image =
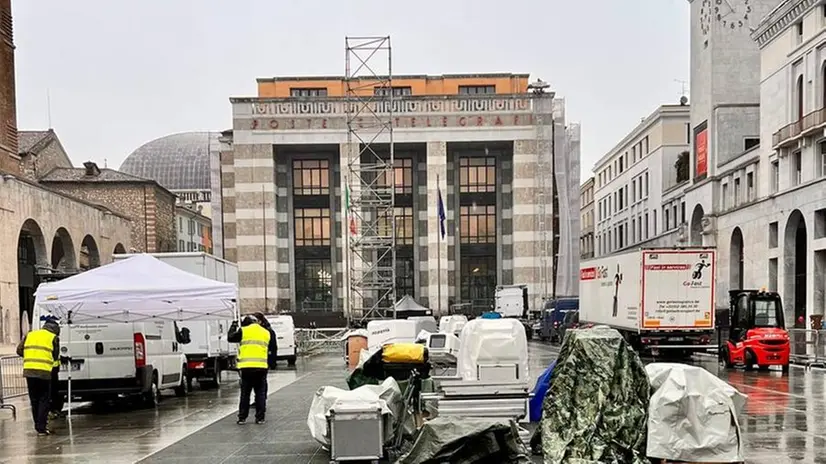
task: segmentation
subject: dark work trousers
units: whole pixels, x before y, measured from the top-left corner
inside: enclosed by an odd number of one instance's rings
[[[31,405],[32,413],[36,431],[41,432],[46,432],[50,399],[50,379],[37,378],[33,377],[27,377],[27,386]]]
[[[267,377],[268,369],[264,368],[249,368],[240,370],[241,384],[241,392],[238,416],[238,420],[246,420],[249,415],[251,393],[255,391],[255,408],[256,412],[255,416],[256,420],[264,420],[266,411]]]
[[[50,409],[51,412],[56,412],[58,413],[62,411],[64,404],[63,395],[59,393],[59,374],[60,368],[58,367],[52,370],[51,382]]]

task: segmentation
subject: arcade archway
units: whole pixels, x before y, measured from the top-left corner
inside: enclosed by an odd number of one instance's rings
[[[34,293],[39,283],[37,267],[45,268],[49,267],[49,263],[45,239],[41,228],[37,222],[32,219],[28,219],[23,224],[18,235],[17,257],[18,261],[18,319],[19,323],[18,336],[22,337],[28,332],[31,325],[31,316],[34,303]]]
[[[98,246],[94,238],[90,235],[86,235],[82,240],[80,254],[80,269],[85,270],[99,267],[101,263],[100,258],[100,254]]]
[[[805,319],[807,303],[806,299],[807,289],[806,283],[807,265],[807,230],[804,216],[799,210],[795,210],[789,215],[784,232],[783,252],[784,280],[784,290],[783,294],[787,319],[793,315],[794,324],[799,325],[799,320],[803,318],[803,327],[806,323]]]
[[[702,220],[704,216],[704,208],[699,204],[697,204],[692,213],[690,225],[690,244],[693,246],[703,246],[703,235],[702,237],[703,229]]]
[[[78,269],[74,245],[70,233],[63,227],[57,229],[52,240],[51,255],[51,268],[64,272]]]
[[[730,290],[744,289],[744,242],[742,232],[739,227],[735,227],[731,237],[730,246],[729,268],[730,280]]]

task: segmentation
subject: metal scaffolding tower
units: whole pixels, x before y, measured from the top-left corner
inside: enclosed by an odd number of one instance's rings
[[[537,252],[539,272],[539,286],[537,290],[540,294],[542,299],[553,298],[553,289],[555,284],[549,259],[552,252],[552,237],[549,233],[548,214],[548,206],[552,200],[550,193],[554,181],[553,160],[553,135],[554,125],[552,107],[554,94],[546,91],[550,85],[540,79],[528,85],[528,89],[532,95],[532,111],[534,120],[537,163],[536,177],[537,181],[537,211],[539,246]]]
[[[347,142],[346,198],[347,240],[347,265],[349,280],[347,299],[348,319],[361,321],[386,317],[385,308],[393,308],[396,300],[395,287],[396,278],[395,219],[394,209],[395,199],[393,117],[392,63],[390,37],[346,37],[345,80]]]

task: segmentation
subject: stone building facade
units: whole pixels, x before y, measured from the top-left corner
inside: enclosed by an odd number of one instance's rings
[[[564,221],[567,228],[559,239],[558,261],[571,267],[558,273],[566,288],[576,289],[578,261],[579,214],[561,215],[570,205],[554,208],[554,200],[578,203],[578,161],[568,162],[563,103],[550,94],[537,98],[526,93],[528,75],[478,75],[470,76],[394,76],[393,85],[401,97],[393,119],[396,181],[397,296],[406,294],[439,312],[458,302],[489,309],[496,285],[527,284],[533,307],[552,292],[555,284],[543,285],[541,278],[538,193],[540,182],[548,182],[548,196],[545,211],[548,237],[553,237],[552,224]],[[259,80],[259,98],[233,98],[233,130],[223,133],[220,139],[220,207],[224,219],[220,239],[226,259],[238,262],[242,311],[344,311],[348,306],[348,233],[346,196],[348,167],[360,145],[348,143],[345,113],[341,78],[276,78]],[[560,198],[551,199],[552,167],[550,152],[556,156],[556,169],[568,175],[575,164],[576,179],[557,183]],[[440,191],[446,210],[446,239],[440,239],[437,200]],[[537,136],[542,131],[549,141],[545,164],[539,163]],[[386,140],[380,139],[373,146],[385,154]],[[537,100],[549,100],[543,112],[537,112]],[[551,259],[546,260],[545,277],[551,280]],[[311,90],[314,97],[301,96]]]
[[[177,245],[175,206],[176,196],[154,181],[134,176],[110,169],[100,169],[94,162],[85,162],[83,168],[55,168],[39,179],[40,183],[52,189],[89,202],[105,205],[111,210],[127,217],[131,218],[131,251],[139,253],[151,253],[176,251]]]
[[[594,232],[595,217],[594,212],[594,188],[595,180],[593,176],[582,184],[580,191],[580,222],[581,226],[580,241],[580,252],[582,260],[593,258],[594,254],[595,241]]]
[[[109,262],[114,251],[124,251],[131,246],[130,219],[107,208],[45,187],[36,181],[38,169],[71,165],[54,133],[50,131],[17,133],[16,110],[13,26],[10,0],[0,0],[0,352],[4,345],[15,343],[28,330],[35,289],[43,276],[60,270],[71,272],[82,266],[91,267]]]
[[[11,0],[0,0],[0,171],[13,173],[18,171],[16,109],[14,52],[13,25],[11,10]]]

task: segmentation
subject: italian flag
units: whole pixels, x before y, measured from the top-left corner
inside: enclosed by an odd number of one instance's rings
[[[351,207],[350,192],[349,185],[346,185],[345,196],[346,214],[349,219],[349,226],[350,232],[353,236],[357,235],[357,227],[355,219],[351,214]]]

